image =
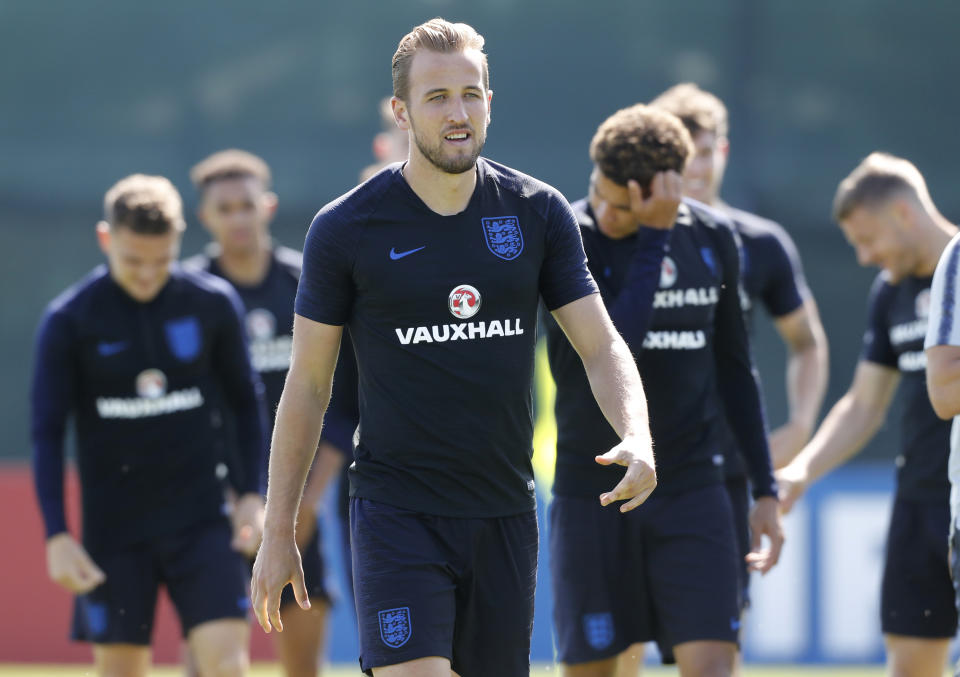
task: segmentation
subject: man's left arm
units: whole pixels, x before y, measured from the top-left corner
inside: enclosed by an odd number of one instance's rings
[[[752,539],[751,553],[746,556],[752,569],[765,573],[776,564],[784,541],[777,501],[777,487],[773,472],[766,432],[763,408],[756,373],[752,363],[747,333],[739,298],[740,262],[736,236],[732,228],[719,224],[715,239],[723,266],[722,286],[716,311],[714,351],[718,386],[730,426],[746,463],[755,501],[750,516]],[[765,534],[769,540],[769,548],[763,549],[762,538]]]
[[[595,398],[605,416],[622,441],[606,453],[595,458],[602,465],[619,464],[627,467],[624,477],[612,490],[601,495],[600,500],[604,506],[619,500],[627,501],[619,510],[626,512],[640,505],[656,487],[656,472],[645,396],[639,374],[630,351],[614,327],[604,307],[599,294],[590,294],[553,310],[553,315],[582,360]]]

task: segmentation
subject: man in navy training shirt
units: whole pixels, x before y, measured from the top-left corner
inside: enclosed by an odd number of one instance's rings
[[[739,560],[730,501],[723,482],[723,446],[728,422],[743,450],[756,499],[751,516],[753,551],[747,556],[753,568],[766,572],[776,563],[782,543],[776,494],[758,388],[753,372],[738,292],[739,260],[735,234],[723,216],[694,201],[680,201],[681,175],[692,150],[690,135],[678,119],[666,112],[639,104],[615,113],[600,125],[589,148],[594,163],[588,198],[575,204],[588,261],[610,315],[634,355],[648,394],[651,428],[657,455],[658,491],[639,509],[625,516],[598,511],[589,496],[610,480],[608,469],[593,465],[591,458],[617,437],[595,406],[574,349],[554,325],[548,329],[548,352],[556,384],[557,460],[550,519],[550,544],[558,654],[565,676],[596,677],[617,675],[617,655],[635,644],[655,640],[673,650],[682,674],[731,674],[735,663],[740,612]],[[626,661],[620,665],[620,675],[637,668]],[[769,537],[769,549],[763,549],[762,536]]]
[[[162,177],[134,175],[120,181],[105,194],[105,220],[96,225],[99,244],[108,260],[49,304],[38,331],[32,401],[35,482],[47,534],[47,565],[52,579],[77,594],[72,637],[93,643],[96,668],[100,675],[146,675],[149,669],[151,632],[158,586],[165,585],[181,620],[183,632],[203,677],[246,675],[248,638],[246,580],[243,554],[251,555],[259,541],[264,509],[259,486],[266,441],[261,382],[251,367],[243,331],[241,302],[227,283],[206,274],[186,272],[176,265],[184,223],[180,197],[173,185]],[[67,531],[64,514],[63,463],[65,426],[69,416],[75,420],[83,512],[82,546]],[[223,514],[223,494],[216,470],[223,453],[226,421],[234,421],[244,476],[232,515],[233,529]]]
[[[897,487],[887,540],[880,606],[889,673],[893,675],[942,675],[951,640],[957,629],[957,614],[954,604],[947,550],[950,513],[948,467],[950,424],[936,417],[926,390],[924,342],[930,305],[930,285],[938,259],[957,228],[941,216],[933,204],[921,173],[909,161],[883,153],[872,153],[838,186],[832,213],[855,252],[859,264],[882,268],[871,289],[861,355],[848,392],[835,404],[808,445],[779,475],[784,509],[789,509],[806,487],[857,453],[882,426],[899,383],[905,388],[897,472]]]
[[[214,239],[204,253],[188,260],[184,266],[199,268],[231,282],[245,306],[245,326],[253,363],[263,382],[270,421],[278,405],[291,355],[294,303],[301,265],[301,253],[272,243],[269,225],[276,212],[277,198],[271,189],[271,171],[262,159],[250,153],[234,149],[214,153],[191,169],[191,179],[200,194],[198,218]],[[308,593],[320,602],[307,611],[297,608],[291,589],[285,589],[281,604],[285,608],[286,632],[274,635],[275,646],[287,677],[315,677],[323,661],[327,614],[332,598],[326,584],[326,569],[322,554],[320,526],[315,508],[333,477],[337,476],[346,456],[352,456],[351,441],[357,424],[356,365],[347,341],[340,347],[345,353],[338,361],[334,393],[326,418],[315,465],[310,473],[297,521],[296,540],[301,554]],[[231,471],[231,489],[238,482]],[[236,470],[237,463],[227,463]]]
[[[828,382],[828,344],[815,302],[806,283],[797,249],[789,235],[779,224],[727,205],[719,196],[729,152],[727,109],[721,100],[691,83],[683,83],[670,88],[649,104],[676,115],[691,134],[695,148],[684,173],[684,194],[717,209],[729,217],[735,226],[741,245],[741,300],[750,330],[754,305],[762,303],[787,348],[786,373],[788,420],[769,434],[771,458],[775,469],[786,465],[809,439],[817,420]],[[740,552],[744,557],[751,549],[748,519],[750,500],[745,468],[733,438],[730,434],[725,449],[725,477],[732,504]],[[743,560],[741,571],[744,607],[749,606],[749,569]],[[631,653],[642,651],[642,647],[633,647]]]
[[[281,400],[272,447],[265,533],[252,579],[254,607],[263,628],[281,627],[278,604],[281,587],[292,581],[298,600],[307,605],[293,533],[297,504],[320,428],[343,325],[348,324],[358,361],[361,423],[351,476],[351,529],[361,668],[371,674],[475,677],[528,675],[536,571],[537,531],[532,463],[532,372],[538,300],[541,294],[581,355],[600,403],[620,438],[595,462],[627,466],[598,497],[603,506],[625,499],[620,511],[632,510],[650,494],[656,484],[643,389],[631,356],[606,314],[587,267],[574,216],[558,191],[524,174],[479,157],[489,121],[491,93],[482,38],[470,26],[433,19],[403,37],[393,58],[394,115],[411,140],[408,162],[390,166],[320,211],[308,232],[296,308],[293,360]]]

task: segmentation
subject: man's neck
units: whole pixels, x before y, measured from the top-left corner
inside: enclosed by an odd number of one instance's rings
[[[477,171],[476,166],[469,170],[460,174],[450,174],[438,168],[418,153],[411,153],[411,157],[402,170],[403,176],[414,192],[431,210],[443,216],[454,215],[465,210],[473,194],[477,180]]]
[[[938,213],[929,216],[927,221],[924,225],[924,236],[919,244],[921,249],[917,268],[913,273],[916,277],[927,277],[932,276],[942,253],[949,242],[958,231],[958,227]]]
[[[256,286],[264,280],[269,270],[272,254],[272,247],[268,240],[250,252],[230,252],[222,250],[216,262],[224,274],[231,282],[244,286]]]

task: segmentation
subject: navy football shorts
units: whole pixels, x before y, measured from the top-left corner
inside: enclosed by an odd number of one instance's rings
[[[250,604],[247,592],[248,575],[245,558],[230,547],[231,531],[228,522],[218,520],[197,525],[172,535],[109,553],[90,552],[91,557],[106,575],[106,581],[88,594],[76,597],[71,638],[98,644],[118,643],[150,645],[158,587],[164,584],[180,619],[184,638],[196,626],[209,621],[225,619],[246,619]]]
[[[881,630],[886,634],[925,638],[952,638],[956,632],[958,620],[948,556],[948,542],[950,531],[950,509],[946,501],[938,502],[912,501],[897,497],[894,503],[888,535],[881,598]]]
[[[738,556],[729,498],[722,483],[671,495],[653,495],[641,506],[624,515],[614,506],[603,507],[595,497],[556,496],[551,504],[549,541],[554,600],[554,619],[559,661],[570,665],[611,658],[635,643],[656,640],[663,648],[701,639],[737,643],[740,613]]]
[[[371,675],[371,669],[431,656],[447,657],[460,677],[528,677],[531,638],[538,549],[538,531],[535,511],[505,517],[480,519],[441,517],[414,512],[354,496],[350,509],[355,595],[358,618],[361,668]]]

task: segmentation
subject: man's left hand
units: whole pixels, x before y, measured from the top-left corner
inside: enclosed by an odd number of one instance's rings
[[[606,506],[615,501],[628,500],[628,502],[620,506],[620,512],[627,512],[642,504],[656,487],[657,482],[654,458],[651,441],[635,437],[627,437],[618,445],[606,453],[595,457],[596,462],[602,465],[618,464],[627,468],[622,480],[609,492],[600,495],[601,505]]]
[[[233,532],[231,547],[249,558],[253,558],[256,554],[262,538],[264,525],[264,503],[262,497],[254,492],[241,495],[235,502],[231,516]]]

